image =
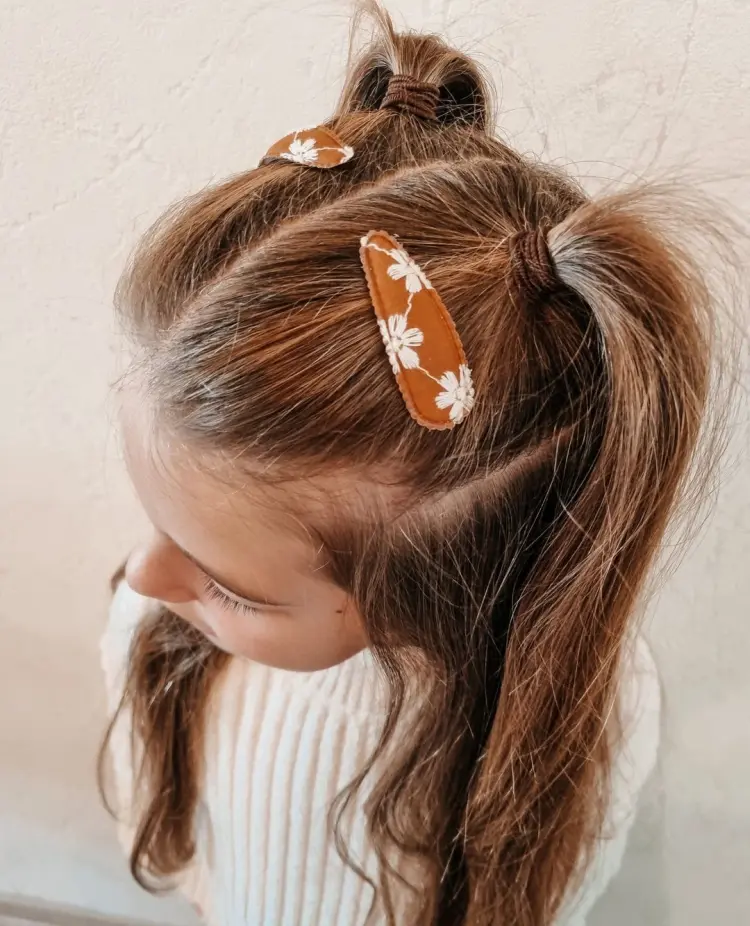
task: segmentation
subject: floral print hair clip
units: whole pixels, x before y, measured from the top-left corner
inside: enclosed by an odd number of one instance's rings
[[[298,130],[285,136],[270,147],[262,159],[261,163],[268,160],[284,160],[302,165],[325,169],[336,167],[347,162],[353,157],[354,151],[350,146],[345,145],[335,133],[325,127],[314,127],[314,128]]]
[[[371,231],[361,239],[360,255],[379,327],[391,365],[409,412],[420,425],[432,429],[450,429],[463,420],[473,407],[475,398],[473,382],[460,339],[448,310],[422,270],[394,238],[384,231]]]

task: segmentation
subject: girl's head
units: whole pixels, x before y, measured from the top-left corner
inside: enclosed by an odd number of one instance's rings
[[[334,580],[323,544],[308,516],[313,512],[336,515],[337,480],[329,476],[309,485],[298,476],[278,484],[270,482],[271,474],[257,458],[252,466],[231,458],[233,453],[196,445],[164,430],[148,409],[150,385],[133,381],[124,386],[122,419],[125,447],[130,475],[153,527],[149,537],[130,555],[126,568],[127,582],[140,593],[159,600],[175,614],[192,623],[222,650],[281,668],[311,670],[326,668],[341,662],[367,645],[365,628],[352,595]]]
[[[123,421],[129,467],[155,533],[128,563],[129,583],[167,608],[135,640],[128,693],[145,746],[144,777],[150,789],[133,855],[134,872],[170,873],[189,861],[201,724],[181,722],[200,708],[228,650],[276,666],[306,670],[330,667],[368,645],[388,675],[392,704],[381,752],[398,725],[398,740],[369,805],[371,834],[384,858],[382,892],[388,896],[392,846],[421,859],[425,880],[415,898],[415,924],[548,924],[574,879],[597,830],[609,760],[605,724],[614,707],[618,662],[634,608],[694,454],[708,394],[712,336],[706,292],[687,255],[663,236],[659,195],[631,192],[591,201],[566,175],[523,157],[492,136],[489,88],[475,64],[433,36],[396,35],[381,14],[379,39],[353,66],[337,112],[327,124],[355,153],[345,165],[325,171],[275,159],[195,195],[168,212],[144,238],[118,289],[118,304],[137,344],[137,361],[124,386]],[[469,417],[450,431],[427,431],[408,415],[381,341],[359,255],[360,238],[372,229],[387,229],[422,267],[452,315],[473,374],[477,400]],[[393,74],[434,85],[434,114],[396,87],[399,105],[382,107]],[[412,677],[419,678],[419,708],[396,726]],[[516,248],[519,232],[539,250]]]

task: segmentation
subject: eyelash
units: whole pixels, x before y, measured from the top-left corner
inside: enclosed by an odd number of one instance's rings
[[[218,602],[227,609],[239,613],[249,615],[255,615],[259,613],[257,609],[237,601],[224,594],[207,576],[204,581],[204,587],[206,595],[211,599]]]

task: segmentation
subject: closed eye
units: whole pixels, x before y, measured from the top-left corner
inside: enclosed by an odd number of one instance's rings
[[[204,590],[207,597],[219,603],[226,609],[240,613],[252,615],[259,613],[258,609],[250,605],[232,597],[218,587],[216,583],[205,575],[204,580]]]

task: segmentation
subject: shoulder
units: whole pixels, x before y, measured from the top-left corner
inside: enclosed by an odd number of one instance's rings
[[[660,726],[661,694],[658,672],[649,646],[643,636],[636,636],[628,644],[623,656],[617,708],[612,763],[604,826],[580,885],[556,919],[556,926],[584,926],[591,910],[620,868],[642,789],[657,764]]]
[[[641,792],[657,766],[661,723],[661,688],[657,668],[650,648],[644,637],[638,636],[629,642],[623,658],[617,710],[613,733],[613,747],[604,827],[599,839],[598,852],[601,869],[612,874],[618,869],[638,807]]]
[[[133,631],[139,622],[155,609],[156,603],[153,599],[145,598],[133,590],[123,578],[114,590],[110,605],[109,611],[107,631],[125,636],[132,636]]]
[[[619,740],[613,764],[611,786],[612,790],[610,816],[615,824],[632,816],[634,812],[638,794],[656,765],[660,736],[661,710],[661,689],[657,668],[650,648],[645,638],[639,635],[633,640],[625,654],[619,697]]]
[[[153,610],[156,606],[155,602],[138,594],[122,579],[114,589],[108,612],[106,625],[100,641],[100,652],[108,693],[115,702],[119,701],[119,693],[122,689],[131,642],[136,628]]]

